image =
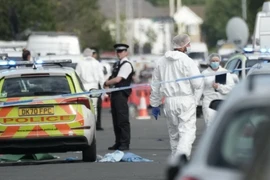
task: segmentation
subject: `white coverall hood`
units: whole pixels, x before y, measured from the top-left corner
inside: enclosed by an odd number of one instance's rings
[[[184,53],[177,51],[169,51],[165,53],[165,57],[167,60],[176,61],[182,59],[180,58],[185,58],[187,55]]]
[[[165,97],[164,113],[167,119],[168,130],[169,132],[172,155],[173,156],[177,154],[185,154],[188,156],[190,156],[192,145],[195,139],[196,129],[196,103],[197,99],[199,100],[201,95],[197,95],[196,91],[197,92],[201,92],[200,87],[201,89],[203,80],[198,78],[190,80],[166,83],[161,84],[157,82],[172,81],[180,78],[184,78],[193,76],[200,75],[200,72],[195,62],[184,53],[177,51],[168,51],[161,59],[157,60],[156,66],[154,70],[152,78],[151,89],[150,102],[151,106],[156,107],[160,105],[163,97]]]

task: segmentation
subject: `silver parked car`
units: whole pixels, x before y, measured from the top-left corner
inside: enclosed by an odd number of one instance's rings
[[[238,180],[243,178],[243,169],[249,166],[254,154],[257,150],[259,139],[260,127],[265,123],[270,123],[270,96],[269,92],[270,88],[270,78],[269,74],[254,74],[243,80],[230,92],[225,101],[219,100],[213,100],[209,107],[219,111],[216,113],[215,120],[211,127],[206,131],[201,140],[198,147],[188,163],[186,156],[182,155],[178,158],[177,166],[172,166],[168,168],[168,179],[187,180]]]

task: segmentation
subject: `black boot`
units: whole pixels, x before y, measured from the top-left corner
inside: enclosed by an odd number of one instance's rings
[[[114,144],[113,146],[109,147],[108,146],[108,150],[118,150],[118,149],[120,145],[118,144]]]
[[[124,151],[125,150],[129,150],[129,146],[127,145],[123,145],[119,146],[118,150]]]
[[[105,130],[101,127],[97,127],[96,130],[98,131],[102,131]]]

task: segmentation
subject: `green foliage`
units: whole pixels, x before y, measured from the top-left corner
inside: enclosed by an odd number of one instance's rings
[[[206,18],[205,18],[203,26],[202,26],[204,34],[205,34],[207,42],[210,47],[212,47],[216,46],[216,44],[217,40],[222,39],[226,39],[226,26],[229,19],[235,16],[242,17],[241,0],[228,0],[224,1],[218,0],[207,0],[206,9]],[[247,10],[248,20],[247,22],[249,27],[250,35],[252,35],[254,27],[256,15],[260,8],[263,4],[264,0],[248,0],[248,8]]]
[[[146,32],[146,36],[148,37],[149,41],[149,42],[151,45],[156,42],[157,38],[157,34],[155,32],[152,28],[148,28]]]
[[[169,4],[169,0],[146,0],[148,1],[155,6],[168,6]],[[187,5],[192,5],[205,4],[206,0],[182,0],[182,4]]]
[[[95,47],[103,49],[112,49],[113,41],[107,28],[103,25],[105,20],[99,11],[97,0],[77,0],[79,1],[71,0],[0,0],[1,5],[0,8],[0,39],[2,40],[27,39],[28,32],[35,31],[57,31],[74,32],[78,34],[80,38],[82,48],[87,47]]]
[[[232,0],[221,1],[217,0],[209,0],[207,1],[206,12],[206,17],[203,26],[203,30],[206,35],[208,44],[211,47],[216,45],[216,41],[219,39],[224,39],[226,36],[226,25],[229,19],[234,16],[241,16],[241,3],[240,6],[238,1]]]
[[[78,34],[81,42],[82,48],[89,47],[96,47],[102,49],[112,49],[113,41],[110,35],[109,31],[106,27],[102,26],[104,24],[105,20],[99,11],[97,0],[81,0],[77,1],[71,0],[57,0],[56,16],[55,16],[58,23],[57,26],[57,30],[64,31],[74,32]]]
[[[52,1],[36,0],[0,0],[0,39],[4,40],[17,39],[24,39],[26,38],[22,32],[28,29],[37,30],[51,30],[55,29],[55,22],[53,17],[50,12],[53,5]]]
[[[249,28],[250,32],[253,33],[255,24],[256,16],[257,12],[259,12],[260,11],[262,6],[264,2],[267,2],[264,0],[248,0],[248,6],[247,21]]]

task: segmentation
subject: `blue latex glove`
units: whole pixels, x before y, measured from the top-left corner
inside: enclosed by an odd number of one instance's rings
[[[153,107],[152,110],[152,114],[155,118],[157,120],[158,119],[158,115],[160,115],[160,108],[158,107]]]

